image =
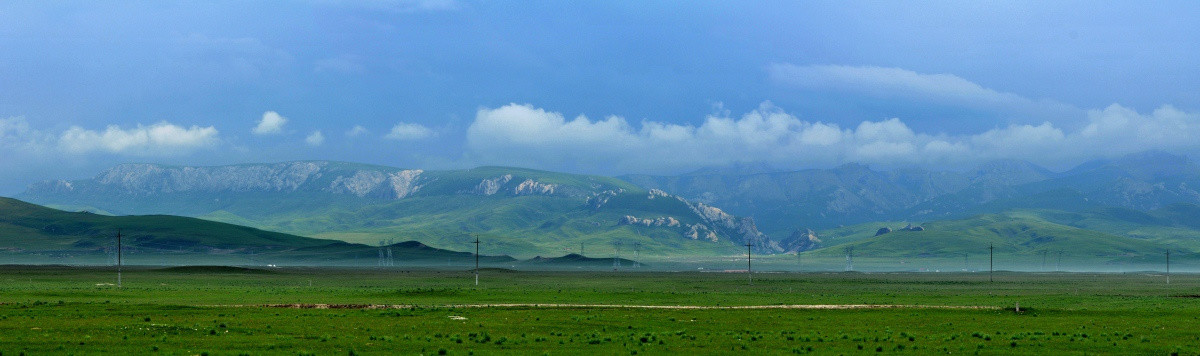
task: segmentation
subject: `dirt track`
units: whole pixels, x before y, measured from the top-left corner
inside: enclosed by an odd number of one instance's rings
[[[860,304],[827,304],[771,305],[726,306],[668,305],[630,305],[608,304],[550,304],[529,303],[525,304],[458,304],[429,306],[407,305],[361,304],[276,304],[254,305],[213,305],[219,307],[257,307],[280,308],[309,309],[397,309],[420,308],[441,308],[445,309],[462,308],[536,308],[559,309],[584,308],[639,309],[715,310],[754,309],[1001,309],[993,306],[960,306],[938,305],[882,305]]]

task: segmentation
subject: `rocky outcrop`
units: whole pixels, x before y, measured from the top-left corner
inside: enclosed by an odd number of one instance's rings
[[[476,194],[488,196],[496,194],[505,184],[512,180],[512,174],[507,174],[502,176],[483,180],[475,187],[474,192]]]
[[[402,199],[418,191],[422,187],[416,183],[423,170],[405,170],[389,173],[378,171],[360,170],[349,176],[338,176],[330,183],[329,191],[335,193],[347,193],[362,197],[377,197],[395,199]]]
[[[712,242],[718,242],[719,238],[715,231],[703,224],[690,224],[686,226],[686,231],[684,232],[684,236],[693,240],[704,240]]]
[[[526,180],[517,185],[513,190],[513,195],[553,195],[557,187],[555,184],[551,184],[541,183],[531,179],[526,179]]]
[[[401,171],[392,173],[388,175],[388,182],[390,183],[395,199],[402,199],[420,190],[421,186],[417,184],[418,179],[423,172],[423,170],[403,170]]]
[[[794,252],[800,252],[812,250],[820,247],[822,242],[813,229],[806,229],[802,231],[800,230],[795,231],[787,238],[781,242],[781,246],[785,252],[791,253]]]
[[[586,198],[585,203],[588,206],[593,209],[598,209],[602,207],[613,197],[620,193],[624,193],[626,191],[623,189],[619,189],[615,190],[607,190],[592,194]]]
[[[623,225],[641,225],[649,227],[654,226],[678,227],[681,226],[680,221],[673,217],[660,217],[652,219],[640,219],[630,215],[626,215],[619,220],[618,224]]]
[[[885,227],[878,229],[874,236],[878,236],[893,232],[891,231],[893,230],[889,227]]]

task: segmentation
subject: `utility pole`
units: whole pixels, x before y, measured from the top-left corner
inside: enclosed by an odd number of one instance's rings
[[[754,245],[750,243],[745,243],[747,244],[743,245],[747,247],[747,264],[748,270],[747,268],[748,273],[749,285],[753,285],[752,271],[751,264],[751,247]]]
[[[963,253],[964,261],[964,266],[963,271],[969,271],[969,262],[968,257],[969,259],[969,253]]]
[[[477,235],[475,241],[473,242],[476,246],[475,257],[475,268],[474,272],[475,278],[475,285],[478,286],[479,282],[479,251],[480,241]]]
[[[989,244],[989,282],[993,282],[994,262],[994,246],[993,244]]]
[[[1168,249],[1165,254],[1166,254],[1166,284],[1170,285],[1170,253],[1169,249]]]
[[[121,231],[122,230],[118,229],[117,240],[118,263],[118,267],[117,284],[118,288],[122,288],[122,238]]]
[[[584,254],[584,244],[582,241],[580,244],[580,256],[582,257],[586,256]]]

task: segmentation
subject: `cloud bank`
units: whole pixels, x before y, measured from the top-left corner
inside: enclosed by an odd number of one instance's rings
[[[206,127],[192,126],[187,128],[165,122],[161,122],[150,126],[139,125],[128,130],[112,124],[102,131],[90,130],[77,126],[72,126],[60,135],[57,142],[58,148],[64,152],[76,153],[102,152],[141,155],[167,155],[175,153],[186,152],[199,148],[214,145],[218,140],[218,130],[211,126]]]
[[[735,118],[725,114],[706,116],[699,125],[682,125],[646,120],[635,125],[616,115],[594,121],[582,115],[568,120],[564,115],[528,105],[511,104],[497,108],[479,110],[466,135],[466,150],[469,158],[481,164],[505,164],[555,169],[562,167],[581,171],[605,173],[636,172],[665,173],[737,162],[765,162],[781,167],[795,168],[834,165],[852,162],[892,167],[914,165],[942,168],[966,168],[992,159],[1021,159],[1055,168],[1061,168],[1095,158],[1112,157],[1152,149],[1180,150],[1194,148],[1195,137],[1200,137],[1200,113],[1187,113],[1166,105],[1146,115],[1116,104],[1087,112],[1087,124],[1077,130],[1068,132],[1047,122],[1036,125],[1013,125],[972,134],[952,135],[915,132],[899,118],[876,121],[864,121],[852,127],[800,119],[769,103],[764,103],[757,109]]]

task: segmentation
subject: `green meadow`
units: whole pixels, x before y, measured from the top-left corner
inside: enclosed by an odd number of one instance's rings
[[[744,273],[660,272],[532,272],[484,268],[477,287],[471,271],[326,268],[251,269],[227,267],[127,267],[117,288],[115,270],[105,267],[9,266],[0,269],[0,351],[4,354],[89,354],[102,353],[188,355],[286,354],[659,354],[663,353],[868,354],[880,353],[1077,354],[1111,353],[1134,354],[1200,353],[1200,275],[1176,274],[1169,281],[1162,274],[996,273],[990,283],[988,273],[755,273],[752,285]]]

